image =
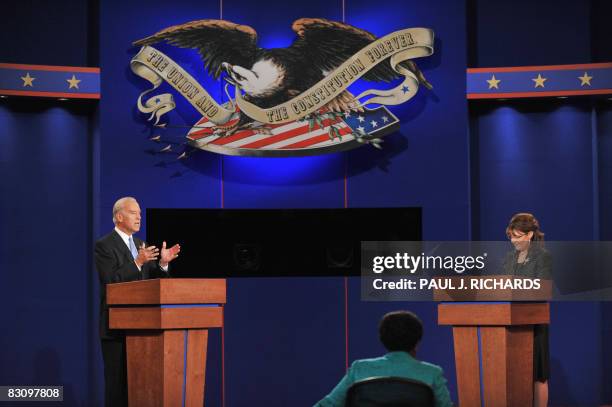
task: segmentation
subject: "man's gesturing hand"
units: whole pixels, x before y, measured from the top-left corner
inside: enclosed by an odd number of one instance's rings
[[[135,260],[136,264],[141,268],[146,262],[158,259],[159,249],[154,246],[145,247],[144,242],[139,249],[138,254]]]
[[[166,248],[166,243],[167,242],[163,241],[161,252],[160,265],[161,267],[166,268],[171,261],[178,257],[178,253],[180,252],[180,245],[176,244],[170,248]]]

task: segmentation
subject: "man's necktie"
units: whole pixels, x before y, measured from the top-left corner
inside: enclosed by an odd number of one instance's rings
[[[129,248],[132,255],[135,260],[138,255],[138,251],[133,240],[133,238],[131,235],[129,238]]]

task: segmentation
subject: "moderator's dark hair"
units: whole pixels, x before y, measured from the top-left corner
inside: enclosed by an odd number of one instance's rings
[[[402,351],[409,352],[413,351],[415,347],[421,339],[423,334],[423,326],[421,321],[414,313],[407,311],[395,311],[385,314],[379,323],[379,337],[382,343],[388,351]]]
[[[517,230],[524,233],[533,232],[533,236],[531,240],[541,242],[543,243],[544,239],[544,233],[540,230],[540,226],[538,220],[530,213],[516,213],[511,219],[506,229],[506,233],[509,238],[511,237],[512,230]]]

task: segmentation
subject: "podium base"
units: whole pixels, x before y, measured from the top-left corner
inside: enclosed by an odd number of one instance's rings
[[[128,379],[128,398],[130,407],[161,407],[204,406],[204,395],[206,356],[208,337],[208,330],[203,329],[175,330],[135,332],[126,337]]]

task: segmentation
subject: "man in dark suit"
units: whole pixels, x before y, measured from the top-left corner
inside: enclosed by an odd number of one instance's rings
[[[167,249],[164,241],[161,250],[154,246],[148,246],[141,240],[133,235],[140,230],[141,222],[141,212],[137,201],[131,197],[125,197],[118,200],[113,207],[113,221],[115,225],[115,229],[95,243],[95,262],[100,281],[100,331],[101,345],[104,363],[105,389],[105,406],[120,407],[128,405],[127,388],[127,374],[124,332],[108,329],[108,307],[106,303],[106,284],[154,278],[163,278],[169,276],[169,263],[177,257],[181,247],[177,244]]]

